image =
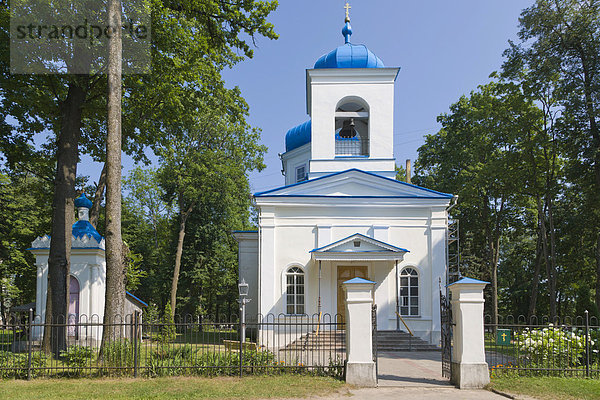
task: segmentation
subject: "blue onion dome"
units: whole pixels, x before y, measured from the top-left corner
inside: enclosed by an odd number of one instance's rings
[[[295,149],[304,145],[311,142],[311,119],[290,129],[286,134],[285,140],[285,144],[286,152]]]
[[[74,202],[75,207],[79,208],[83,207],[86,208],[91,209],[92,205],[93,205],[92,201],[87,198],[85,194],[86,193],[82,193]]]
[[[320,57],[316,62],[314,66],[315,69],[338,68],[385,68],[383,61],[374,54],[364,45],[356,45],[350,43],[350,37],[352,34],[352,28],[347,17],[342,33],[345,39],[345,44]]]
[[[78,239],[87,236],[95,239],[99,244],[103,238],[99,233],[89,221],[89,210],[92,206],[93,203],[82,193],[76,200],[75,198],[74,204],[79,210],[79,220],[74,223],[72,227],[72,233],[73,237]]]

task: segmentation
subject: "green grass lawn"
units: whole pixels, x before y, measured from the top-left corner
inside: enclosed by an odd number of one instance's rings
[[[567,400],[582,399],[591,400],[600,399],[600,380],[595,379],[562,378],[554,377],[504,377],[500,378],[493,378],[490,387],[500,391],[512,394],[518,394],[530,396],[542,400]]]
[[[336,392],[345,391],[345,383],[331,378],[287,375],[271,377],[217,378],[167,378],[145,379],[42,379],[30,381],[12,380],[0,381],[1,399],[58,399],[62,400],[75,399],[108,399],[112,400],[125,399],[251,399],[297,397],[305,397],[330,394]]]

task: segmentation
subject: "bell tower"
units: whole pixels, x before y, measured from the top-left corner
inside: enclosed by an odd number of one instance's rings
[[[307,110],[310,120],[288,131],[286,138],[286,152],[281,156],[287,185],[293,183],[355,168],[390,178],[395,178],[394,141],[393,137],[394,123],[394,84],[399,71],[398,67],[385,67],[384,63],[364,45],[351,43],[352,30],[349,14],[350,5],[346,4],[345,24],[342,31],[345,43],[319,58],[312,69],[306,70],[306,88]]]

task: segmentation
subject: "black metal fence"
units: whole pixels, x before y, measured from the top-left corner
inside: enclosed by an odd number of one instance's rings
[[[598,319],[594,317],[588,317],[587,313],[581,317],[551,318],[533,316],[528,318],[524,316],[514,317],[500,317],[497,324],[492,321],[491,317],[486,316],[485,325],[485,344],[486,360],[489,366],[492,376],[511,374],[526,375],[567,376],[600,378],[600,327]]]
[[[83,376],[118,376],[145,377],[191,375],[209,376],[226,375],[305,373],[343,377],[346,356],[345,325],[339,315],[260,315],[245,319],[245,343],[239,340],[242,327],[237,316],[224,317],[194,316],[176,317],[173,323],[167,320],[149,321],[136,313],[105,324],[97,316],[62,319],[46,324],[37,316],[14,317],[0,328],[0,378],[70,377]],[[43,349],[43,337],[46,329],[53,333],[51,349]],[[57,349],[59,341],[54,337],[58,331],[66,335],[65,348]],[[102,343],[103,333],[106,337]]]

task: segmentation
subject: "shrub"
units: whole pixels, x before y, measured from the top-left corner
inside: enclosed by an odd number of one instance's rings
[[[22,379],[27,378],[28,372],[28,354],[24,353],[15,353],[4,351],[0,351],[0,378],[18,378]],[[40,369],[46,366],[47,358],[43,352],[34,352],[32,355],[32,364],[31,362],[32,369],[31,373],[33,377],[40,375],[43,371]]]
[[[67,366],[75,368],[76,373],[81,373],[84,367],[90,363],[94,356],[94,352],[92,348],[85,346],[81,346],[73,345],[68,347],[66,351],[61,351],[60,355]]]
[[[559,328],[551,324],[547,327],[542,329],[531,329],[527,328],[516,335],[516,339],[519,346],[519,350],[525,354],[525,357],[532,365],[545,367],[549,366],[561,368],[572,367],[581,365],[585,350],[585,334],[575,329]],[[588,337],[590,348],[596,343],[589,337]]]
[[[125,375],[130,373],[133,371],[134,363],[134,349],[133,342],[128,339],[122,339],[106,344],[103,350],[102,360],[102,364],[105,368],[103,372],[106,373],[120,375]],[[140,354],[140,349],[138,345],[138,361]]]
[[[167,302],[161,323],[160,333],[158,337],[158,340],[163,343],[168,343],[174,341],[176,337],[176,329],[172,315],[172,310],[171,306],[169,302]]]
[[[148,373],[151,376],[168,376],[181,375],[186,373],[187,367],[192,367],[192,348],[188,345],[172,347],[166,345],[162,345],[151,352],[147,361]]]

